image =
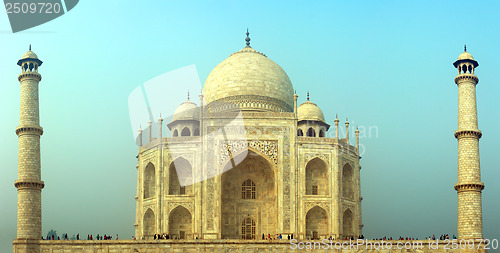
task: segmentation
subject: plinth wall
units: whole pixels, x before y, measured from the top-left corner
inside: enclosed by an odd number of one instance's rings
[[[420,252],[424,253],[439,252],[488,252],[480,246],[478,250],[479,241],[475,241],[475,249],[451,249],[452,245],[443,241],[438,242],[426,240],[412,241],[383,241],[384,248],[381,247],[381,241],[362,241],[365,243],[372,243],[372,246],[362,245],[357,247],[355,241],[353,241],[353,247],[349,247],[349,241],[303,241],[294,241],[294,245],[288,240],[267,241],[265,240],[105,240],[107,241],[87,240],[28,240],[18,239],[14,241],[13,253],[137,253],[189,252],[246,252],[316,252],[367,252],[390,253],[401,252]],[[403,249],[397,249],[399,242]],[[392,248],[386,246],[391,242]],[[428,246],[433,243],[432,247]]]

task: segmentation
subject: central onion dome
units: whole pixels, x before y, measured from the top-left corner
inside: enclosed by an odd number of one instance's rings
[[[250,47],[249,39],[247,30],[247,46],[241,50],[234,53],[215,67],[209,75],[205,83],[203,91],[204,96],[207,103],[212,110],[217,111],[236,109],[251,111],[293,112],[293,86],[288,76],[282,68],[263,54]]]

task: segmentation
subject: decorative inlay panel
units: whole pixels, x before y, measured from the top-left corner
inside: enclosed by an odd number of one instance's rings
[[[330,207],[329,203],[318,201],[309,201],[305,203],[305,213],[306,215],[308,211],[316,206],[323,208],[327,213],[330,213]]]
[[[194,206],[192,202],[169,202],[168,205],[168,214],[175,208],[179,206],[181,206],[187,209],[191,214],[192,216],[194,208],[192,207]]]
[[[278,145],[276,141],[266,141],[254,140],[250,141],[242,140],[237,141],[222,141],[221,144],[219,160],[219,165],[222,166],[224,165],[226,161],[230,160],[232,156],[236,154],[240,151],[245,149],[248,147],[252,148],[258,151],[269,158],[269,160],[273,162],[276,167],[278,164]]]
[[[329,164],[329,154],[319,153],[306,153],[305,156],[306,164],[310,161],[315,158],[319,158],[323,160],[325,163]]]

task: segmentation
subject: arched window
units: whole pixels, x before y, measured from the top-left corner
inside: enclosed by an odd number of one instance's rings
[[[352,167],[348,164],[345,164],[343,168],[342,175],[342,187],[343,197],[345,198],[352,199],[354,198],[353,183],[354,185],[353,175],[353,171]]]
[[[153,236],[155,232],[155,216],[153,211],[149,208],[148,209],[145,213],[143,219],[143,235],[144,239],[153,239]]]
[[[316,157],[308,162],[306,166],[306,190],[305,195],[329,195],[329,177],[328,173],[327,164],[321,159]]]
[[[194,132],[194,135],[192,136],[200,136],[200,132],[199,128],[196,128]]]
[[[169,230],[168,232],[170,236],[174,236],[180,239],[192,239],[192,219],[191,212],[183,206],[177,206],[170,212],[169,217]]]
[[[319,133],[319,137],[325,137],[325,133],[323,129],[321,129]]]
[[[309,128],[306,135],[309,137],[314,137],[316,136],[315,131],[312,127],[310,128]]]
[[[469,65],[468,68],[469,73],[473,74],[472,73],[472,67],[473,66]]]
[[[173,133],[173,137],[177,137],[178,135],[178,131],[176,128]]]
[[[181,135],[182,136],[190,136],[190,132],[189,128],[186,127],[182,130]]]
[[[354,236],[353,225],[353,214],[351,210],[349,209],[348,209],[344,212],[343,217],[343,236],[346,237],[350,237]]]
[[[252,180],[248,179],[242,183],[242,199],[254,199],[256,198],[255,189],[255,184]]]
[[[153,164],[149,162],[144,171],[144,183],[143,187],[144,191],[144,199],[149,198],[155,196],[155,168]]]
[[[191,188],[193,182],[192,171],[192,167],[190,163],[185,158],[179,157],[170,164],[169,169],[169,195],[188,195],[192,194]]]
[[[303,136],[303,132],[302,129],[298,129],[297,134],[297,136]]]
[[[311,239],[316,240],[320,239],[320,237],[327,238],[328,236],[328,216],[326,211],[322,208],[318,206],[315,206],[307,212],[306,219],[306,237]]]
[[[241,227],[241,238],[244,239],[255,239],[255,223],[252,218],[247,218],[243,220]]]

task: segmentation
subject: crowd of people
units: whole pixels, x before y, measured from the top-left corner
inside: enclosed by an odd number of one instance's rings
[[[165,239],[163,240],[172,239],[180,239],[179,236],[175,235],[165,234],[154,234],[154,238],[152,239],[157,240],[158,240]],[[144,239],[144,238],[145,237],[141,238]],[[198,239],[197,237],[196,239]]]
[[[154,234],[153,240],[181,239],[178,235],[160,234]],[[87,235],[87,240],[111,240],[114,238],[111,236],[106,234],[102,235],[97,234],[95,237],[91,234]],[[276,236],[271,236],[271,234],[266,235],[262,233],[262,240],[283,240],[283,234],[276,234]],[[438,240],[445,240],[456,239],[458,238],[454,235],[450,238],[449,234],[443,234],[438,237]],[[52,235],[47,235],[45,239],[42,236],[42,240],[61,240],[60,236]],[[365,239],[364,235],[361,235],[356,238],[352,237],[344,237],[343,240],[348,240]],[[407,237],[399,236],[398,240],[419,240],[418,238],[412,237]],[[377,240],[392,241],[394,237],[385,237],[376,238],[372,240]],[[289,240],[295,239],[293,233],[287,235],[285,239]],[[433,236],[426,237],[425,240],[436,240],[436,235],[431,235]],[[68,234],[62,234],[63,240],[68,240]],[[335,236],[330,236],[327,240],[335,240]],[[76,234],[76,240],[80,240],[80,234]],[[115,240],[118,240],[118,234],[116,234]],[[309,238],[314,240],[321,239],[319,238]],[[136,239],[133,235],[132,238],[134,240]],[[70,240],[75,240],[74,238]],[[198,239],[197,237],[194,239]]]
[[[276,236],[271,236],[271,234],[268,234],[267,236],[264,234],[262,234],[262,240],[279,240],[283,239],[283,238],[282,234],[276,234]],[[289,240],[293,239],[293,234],[288,234],[287,237],[288,241]]]
[[[456,239],[458,238],[454,235],[450,238],[449,234],[443,234],[439,236],[439,240],[445,240]],[[436,239],[435,235],[433,235],[428,237],[425,239],[431,240],[429,239],[435,240],[436,240]]]
[[[104,234],[105,235],[101,235],[97,234],[94,238],[91,234],[87,236],[87,240],[112,240],[113,238],[112,236]],[[60,236],[57,236],[53,234],[51,236],[47,235],[46,238],[43,238],[42,236],[42,240],[61,240]],[[71,239],[68,238],[68,234],[67,233],[62,235],[64,241],[65,240],[80,240],[80,236],[79,233],[77,234],[75,238]],[[115,239],[118,240],[118,235],[117,233]]]
[[[443,234],[439,236],[438,240],[445,240],[456,239],[458,238],[454,235],[450,238],[449,234]],[[397,240],[419,240],[418,238],[414,237],[404,237],[400,236]],[[385,237],[381,238],[377,238],[373,240],[393,240],[393,237]],[[431,235],[433,236],[426,237],[425,240],[435,240],[437,239],[435,235]],[[360,238],[358,239],[362,239],[364,238]],[[345,239],[348,240],[348,238]]]
[[[105,235],[101,235],[97,234],[95,238],[91,234],[87,236],[87,240],[112,240],[113,237],[109,235],[103,234]],[[117,234],[115,239],[118,240],[118,234]]]

